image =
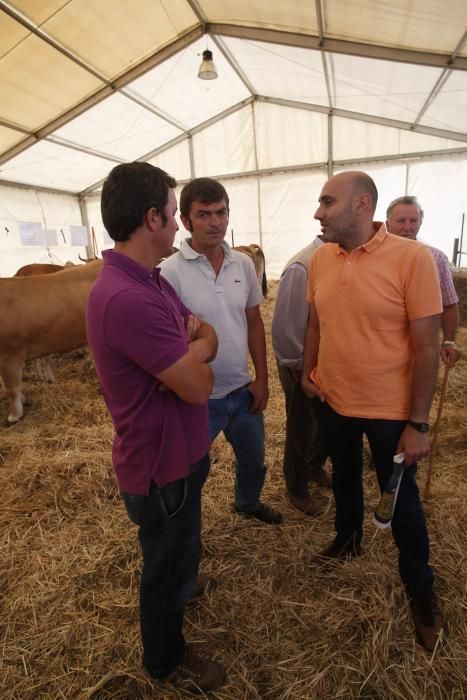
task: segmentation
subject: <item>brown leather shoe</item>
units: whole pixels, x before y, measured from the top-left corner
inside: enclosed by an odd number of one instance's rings
[[[300,511],[307,515],[312,516],[320,515],[323,511],[323,505],[316,502],[309,494],[306,496],[296,496],[292,494],[288,491],[286,491],[287,496],[293,506]]]
[[[245,518],[253,518],[267,524],[281,525],[283,521],[283,516],[279,511],[261,502],[258,509],[254,511],[245,511],[234,506],[235,512]]]
[[[184,659],[174,672],[168,676],[165,680],[179,688],[189,691],[194,694],[201,694],[219,689],[224,683],[226,675],[225,668],[220,664],[212,660],[201,657],[194,653],[190,645],[187,645]]]
[[[206,574],[200,573],[197,577],[194,588],[191,594],[188,603],[195,602],[204,596],[207,592],[211,590],[216,586],[216,582],[214,578]]]
[[[411,610],[415,627],[416,637],[421,646],[426,650],[430,652],[434,651],[444,625],[444,620],[435,594],[432,591],[429,595],[412,597],[410,601]]]
[[[310,481],[311,481],[319,485],[320,487],[328,489],[332,489],[332,476],[324,468],[320,468],[311,473],[310,477]]]

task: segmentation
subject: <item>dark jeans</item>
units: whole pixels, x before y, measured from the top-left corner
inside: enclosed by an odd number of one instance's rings
[[[149,496],[121,493],[129,518],[140,527],[138,533],[143,555],[143,565],[140,587],[140,619],[143,650],[143,665],[153,677],[160,678],[169,675],[184,658],[185,643],[182,631],[185,606],[195,585],[201,550],[201,491],[209,470],[209,459],[207,455],[193,466],[189,476],[166,485],[160,488],[152,481]]]
[[[209,415],[209,431],[212,442],[222,430],[225,437],[232,447],[236,458],[235,504],[238,509],[249,512],[257,510],[261,505],[260,496],[266,475],[263,413],[254,414],[250,412],[253,400],[253,396],[246,385],[231,392],[221,399],[210,399],[208,403]]]
[[[327,404],[316,401],[320,420],[333,465],[333,488],[336,505],[335,527],[337,532],[336,541],[342,545],[353,537],[358,545],[361,541],[364,511],[362,479],[362,435],[366,434],[373,457],[380,490],[383,491],[392,471],[393,459],[401,433],[406,425],[406,421],[357,418],[343,416],[337,413]],[[394,539],[399,551],[399,572],[408,592],[413,595],[425,595],[431,591],[433,583],[433,573],[429,565],[429,539],[424,515],[415,478],[417,464],[411,464],[404,469],[391,527]]]
[[[293,495],[299,497],[309,496],[308,483],[313,472],[322,469],[327,457],[327,451],[316,411],[315,402],[307,397],[290,369],[277,364],[279,377],[285,396],[286,418],[286,428],[283,465],[283,471],[287,490]]]

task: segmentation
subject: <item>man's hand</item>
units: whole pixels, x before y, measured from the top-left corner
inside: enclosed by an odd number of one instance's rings
[[[306,376],[302,376],[301,383],[302,389],[307,397],[311,399],[314,398],[318,398],[322,402],[326,401],[324,395],[319,388],[310,378]]]
[[[189,346],[190,351],[194,353],[200,362],[211,362],[215,357],[217,352],[218,342],[217,336],[213,327],[204,321],[201,321],[197,316],[190,314],[186,322],[186,329]]]
[[[250,409],[250,413],[254,413],[253,414],[261,412],[265,410],[268,402],[269,394],[268,386],[267,382],[256,379],[247,387],[253,396],[253,403]]]
[[[189,342],[193,341],[197,334],[200,327],[200,322],[198,318],[194,314],[190,314],[186,322],[186,330]]]
[[[430,452],[430,443],[426,433],[421,433],[411,426],[407,425],[400,438],[396,453],[404,452],[406,466],[416,462],[420,459],[427,456]]]
[[[457,362],[460,358],[460,353],[455,346],[448,344],[442,344],[440,351],[440,356],[445,365],[449,367],[453,367]]]

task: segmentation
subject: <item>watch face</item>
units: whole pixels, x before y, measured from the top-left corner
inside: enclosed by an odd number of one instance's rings
[[[417,430],[422,433],[426,433],[429,432],[429,424],[427,423],[420,423],[413,421],[409,420],[408,423],[410,425]]]

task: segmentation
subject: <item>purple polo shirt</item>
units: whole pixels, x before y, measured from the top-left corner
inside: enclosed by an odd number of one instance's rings
[[[190,312],[179,299],[171,285],[161,276],[158,268],[150,272],[131,259],[114,251],[103,251],[104,264],[101,272],[89,295],[86,312],[87,335],[103,395],[113,421],[116,433],[113,445],[113,462],[120,489],[133,494],[148,494],[151,479],[161,486],[187,476],[191,467],[209,451],[207,405],[200,406],[185,402],[172,391],[160,391],[156,375],[179,360],[188,350],[185,322]]]

